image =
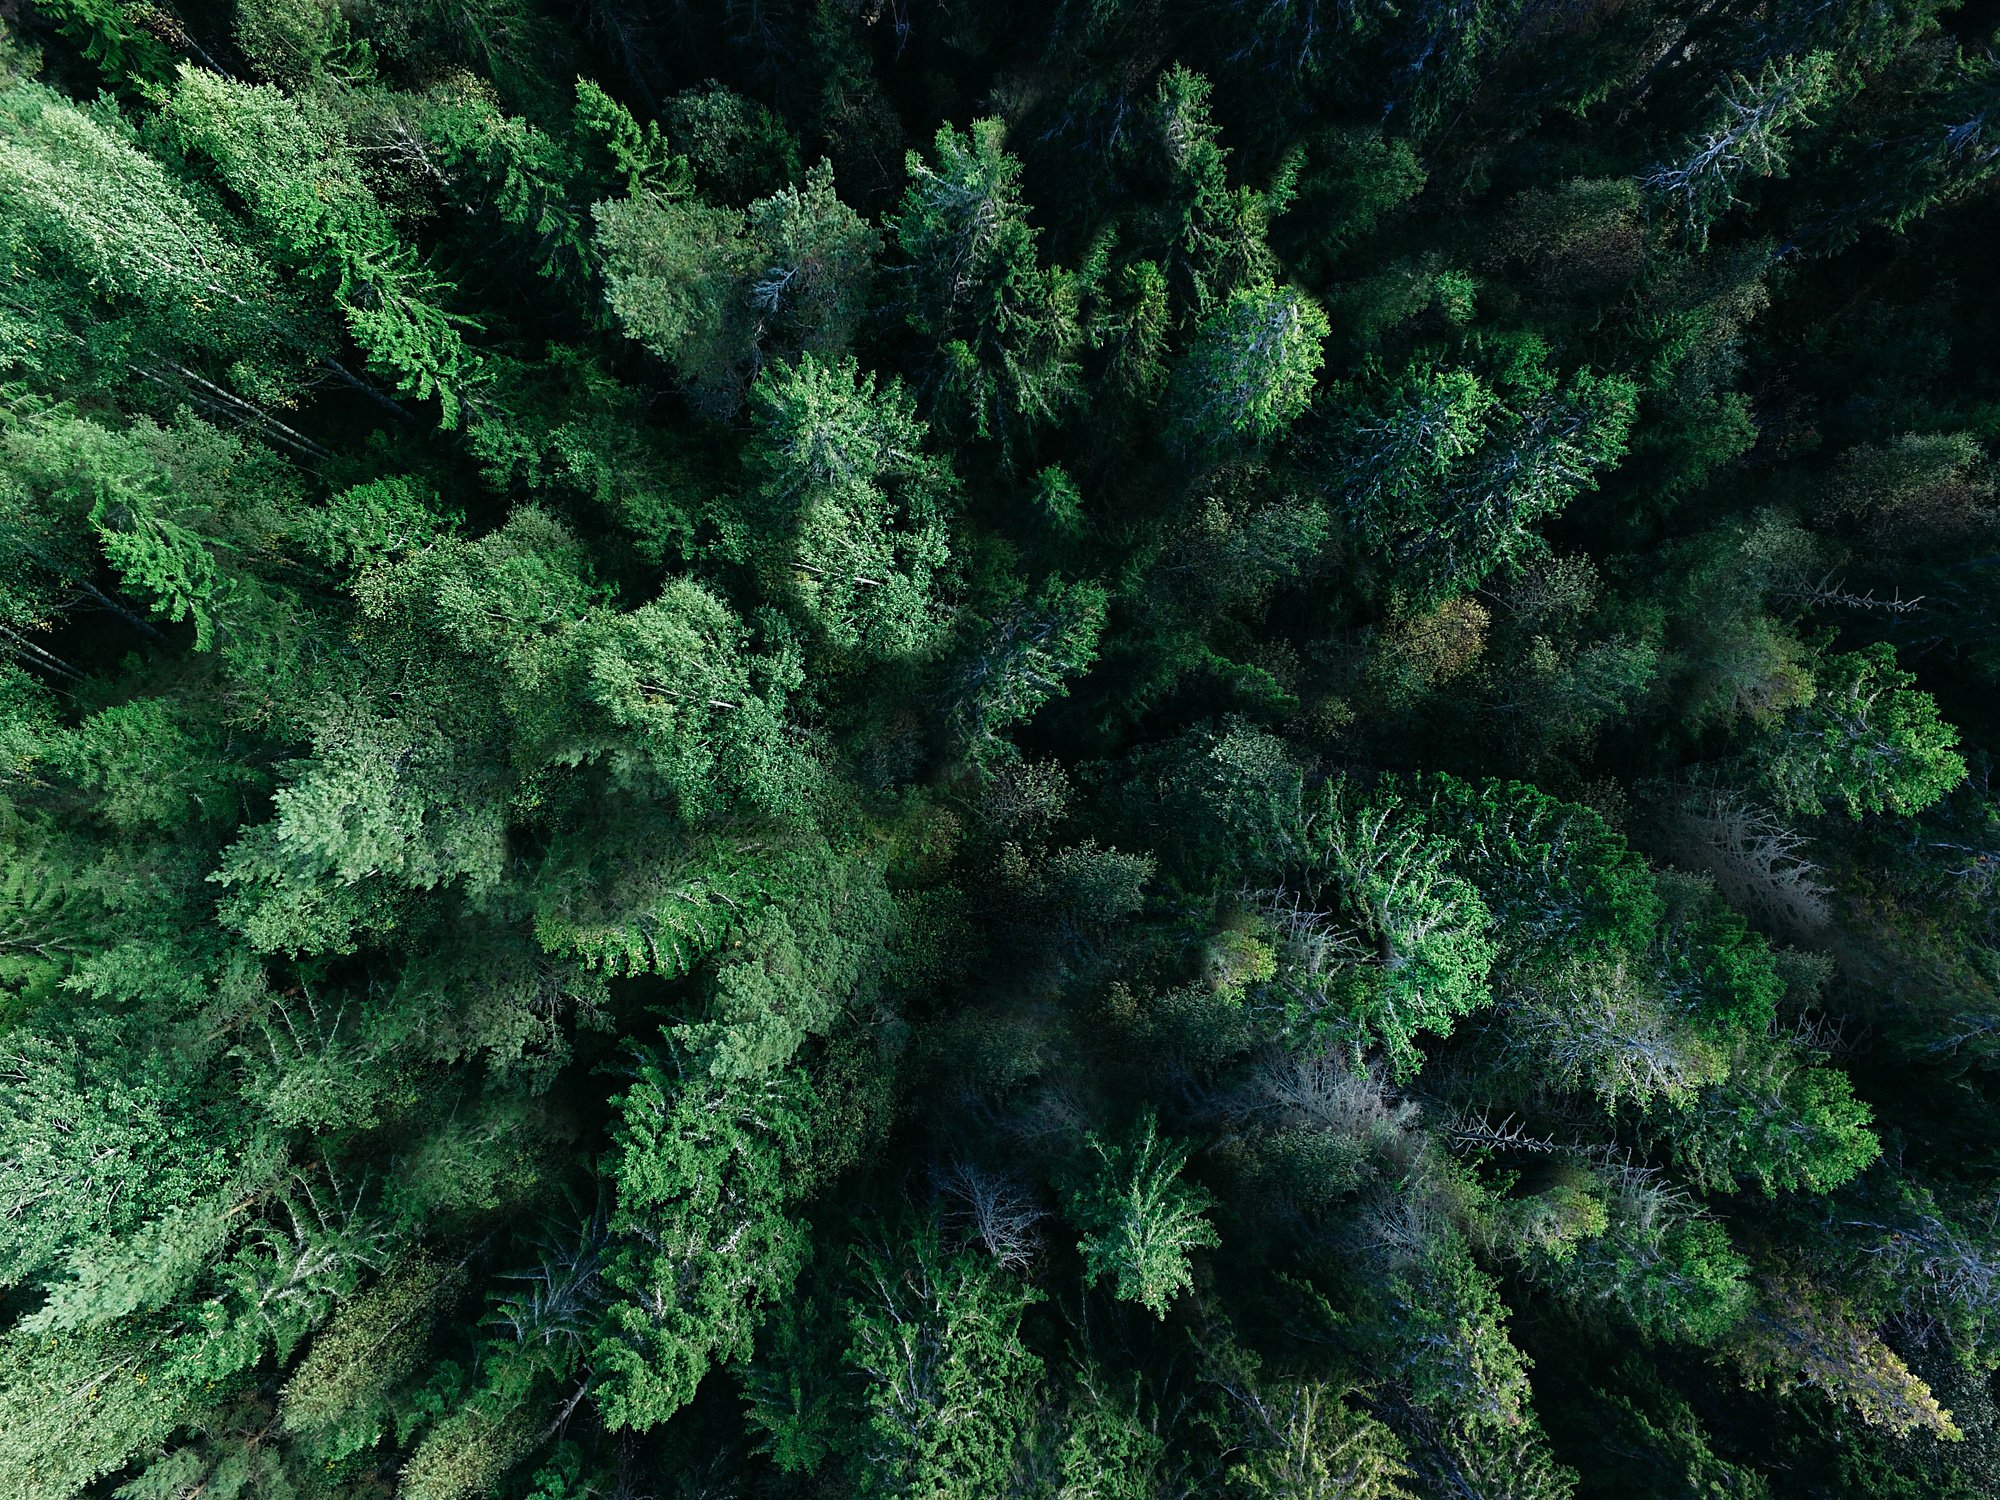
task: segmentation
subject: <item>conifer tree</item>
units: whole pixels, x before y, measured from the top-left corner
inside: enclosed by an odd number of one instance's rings
[[[1221,447],[1234,441],[1263,442],[1281,434],[1309,403],[1328,327],[1323,311],[1295,292],[1266,286],[1239,289],[1203,323],[1174,378],[1172,402],[1185,426],[1187,444]]]
[[[912,151],[905,168],[910,179],[894,227],[904,264],[894,270],[906,283],[905,304],[911,329],[934,344],[936,352],[927,388],[935,393],[935,408],[954,428],[998,442],[1009,453],[1037,429],[1060,419],[1076,390],[1078,348],[1083,338],[1076,277],[1057,267],[1042,267],[1018,187],[1021,163],[1004,148],[1004,123],[990,118],[976,120],[968,133],[941,127],[934,144],[935,165]]]
[[[1817,815],[1835,805],[1857,818],[1870,811],[1919,812],[1961,782],[1966,766],[1955,750],[1956,732],[1938,717],[1933,699],[1913,689],[1914,677],[1896,667],[1894,649],[1881,642],[1872,648],[1831,658],[1809,702],[1796,711],[1764,758],[1763,775],[1786,810]]]
[[[880,386],[872,374],[864,375],[852,359],[828,366],[808,352],[795,366],[774,367],[761,376],[751,396],[760,436],[751,458],[761,476],[762,511],[782,541],[772,563],[789,573],[799,611],[837,648],[882,658],[926,654],[943,638],[945,605],[937,594],[951,560],[946,529],[954,487],[949,466],[924,451],[925,429],[899,381]]]
[[[1177,1180],[1186,1163],[1186,1151],[1160,1139],[1156,1119],[1148,1114],[1127,1142],[1110,1144],[1093,1140],[1088,1145],[1097,1159],[1090,1182],[1072,1195],[1071,1215],[1086,1232],[1079,1246],[1091,1276],[1113,1280],[1119,1299],[1137,1302],[1162,1319],[1176,1296],[1193,1283],[1188,1258],[1191,1253],[1220,1243],[1211,1224],[1200,1215],[1209,1204],[1203,1194]]]

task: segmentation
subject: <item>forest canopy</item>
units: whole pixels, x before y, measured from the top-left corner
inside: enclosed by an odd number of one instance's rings
[[[2000,1492],[2000,362],[2000,15],[1951,0],[1089,0],[233,0],[17,0],[0,6],[0,1500],[696,1500],[906,1496],[926,1500],[1975,1500]]]

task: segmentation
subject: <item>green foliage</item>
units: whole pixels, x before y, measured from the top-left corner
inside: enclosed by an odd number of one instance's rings
[[[1400,1482],[1410,1477],[1402,1443],[1376,1419],[1348,1404],[1344,1392],[1323,1383],[1299,1383],[1272,1393],[1268,1400],[1268,1438],[1229,1472],[1230,1493],[1273,1500],[1332,1500],[1341,1496],[1359,1500],[1389,1500],[1409,1493]]]
[[[1219,447],[1235,442],[1260,443],[1279,435],[1306,409],[1322,359],[1321,346],[1329,331],[1326,315],[1316,304],[1292,290],[1264,286],[1241,288],[1205,319],[1176,374],[1169,399],[1191,444]]]
[[[396,1263],[380,1281],[346,1303],[315,1338],[284,1387],[281,1410],[285,1429],[303,1436],[314,1452],[335,1463],[374,1444],[395,1417],[399,1387],[423,1366],[425,1338],[465,1284],[463,1271],[417,1254]]]
[[[458,1500],[493,1491],[535,1443],[535,1432],[519,1413],[493,1413],[481,1406],[469,1405],[447,1417],[414,1452],[400,1475],[399,1491],[415,1500]]]
[[[774,366],[761,375],[751,395],[759,433],[751,459],[762,480],[761,503],[779,542],[772,564],[788,573],[795,606],[837,649],[888,658],[927,654],[941,641],[946,623],[937,590],[950,562],[947,526],[954,486],[949,466],[922,450],[926,433],[904,388],[896,381],[880,387],[851,360],[828,366],[808,353],[794,366]]]
[[[1429,834],[1401,796],[1389,789],[1371,796],[1344,782],[1328,782],[1308,805],[1299,831],[1305,885],[1285,916],[1294,934],[1279,971],[1302,1021],[1345,1016],[1383,1046],[1397,1071],[1413,1074],[1422,1062],[1415,1043],[1420,1034],[1447,1035],[1457,1019],[1486,1002],[1485,978],[1497,955],[1488,933],[1492,918],[1477,889],[1448,868],[1449,846]]]
[[[1598,813],[1517,782],[1471,784],[1443,775],[1422,788],[1429,796],[1428,822],[1451,842],[1453,862],[1477,888],[1498,919],[1506,941],[1505,958],[1514,963],[1540,955],[1606,952],[1643,943],[1663,912],[1651,875]]]
[[[1643,183],[1680,222],[1683,233],[1705,245],[1712,224],[1740,200],[1743,179],[1783,175],[1787,166],[1789,133],[1809,120],[1809,114],[1830,90],[1836,62],[1828,53],[1816,52],[1802,57],[1766,62],[1755,80],[1738,73],[1717,91],[1706,128],[1686,142],[1681,154],[1652,168]]]
[[[1176,64],[1162,73],[1148,123],[1170,204],[1166,211],[1171,244],[1165,268],[1183,316],[1207,318],[1241,289],[1269,282],[1276,264],[1265,242],[1270,218],[1287,206],[1296,164],[1288,159],[1273,189],[1261,192],[1246,186],[1230,187],[1227,181],[1227,150],[1211,117],[1212,85],[1203,75]]]
[[[1476,1265],[1463,1239],[1449,1233],[1426,1245],[1408,1269],[1391,1277],[1386,1287],[1393,1307],[1390,1338],[1391,1356],[1404,1367],[1412,1399],[1429,1411],[1474,1427],[1518,1427],[1527,1415],[1529,1361],[1509,1339],[1505,1325],[1509,1314],[1493,1279]]]
[[[353,28],[338,7],[323,0],[250,0],[238,8],[232,37],[256,73],[268,81],[295,88],[310,87],[321,81],[361,84],[371,81],[374,59],[367,40],[354,36]]]
[[[1015,597],[992,611],[980,636],[974,639],[956,675],[955,727],[976,757],[994,753],[1001,731],[1027,718],[1051,698],[1068,693],[1067,679],[1086,671],[1094,659],[1107,605],[1106,590],[1093,583],[1064,584],[1051,578],[1031,597]]]
[[[145,23],[151,18],[145,7],[118,0],[45,0],[36,8],[96,67],[106,83],[115,86],[161,82],[170,71],[169,51]]]
[[[1413,368],[1383,405],[1348,422],[1343,438],[1348,457],[1339,474],[1351,523],[1366,546],[1427,599],[1474,587],[1497,570],[1511,569],[1535,556],[1542,542],[1533,527],[1555,515],[1623,454],[1636,394],[1629,380],[1580,372],[1559,390],[1546,372],[1531,372],[1518,399],[1506,400],[1470,369]]]
[[[974,1250],[948,1250],[934,1226],[922,1224],[890,1243],[859,1246],[846,1311],[850,1339],[842,1360],[862,1381],[858,1429],[846,1443],[856,1486],[889,1495],[936,1495],[1004,1492],[1031,1427],[1043,1362],[1022,1343],[1019,1322],[1035,1294]]]
[[[1220,1237],[1202,1214],[1213,1202],[1203,1191],[1179,1180],[1187,1162],[1187,1149],[1159,1137],[1156,1117],[1148,1113],[1127,1141],[1108,1143],[1092,1137],[1087,1144],[1096,1159],[1089,1182],[1071,1194],[1070,1216],[1085,1233],[1079,1245],[1089,1276],[1113,1281],[1118,1298],[1138,1303],[1162,1319],[1178,1294],[1192,1285],[1190,1253],[1220,1244]]]
[[[1956,751],[1957,732],[1940,719],[1932,696],[1912,688],[1916,677],[1896,667],[1894,650],[1884,642],[1828,659],[1808,703],[1795,711],[1771,744],[1761,749],[1761,776],[1785,810],[1817,815],[1836,805],[1858,820],[1865,813],[1915,813],[1927,808],[1965,779],[1965,761]]]
[[[712,1364],[748,1358],[752,1335],[772,1306],[787,1295],[810,1250],[802,1228],[784,1210],[807,1187],[815,1114],[821,1106],[809,1074],[797,1069],[784,1078],[694,1078],[656,1058],[641,1059],[636,1083],[621,1096],[613,1172],[620,1206],[611,1230],[625,1240],[605,1269],[613,1293],[603,1338],[592,1353],[603,1382],[600,1399],[606,1420],[616,1427],[643,1430],[664,1421],[687,1402]]]
[[[1113,390],[1140,399],[1152,395],[1168,377],[1166,353],[1169,333],[1169,292],[1165,274],[1154,261],[1144,260],[1120,268],[1106,307],[1093,320],[1089,333],[1094,347],[1108,350],[1105,375]]]
[[[674,141],[695,173],[696,183],[704,193],[728,202],[742,202],[772,191],[783,193],[801,177],[801,160],[797,143],[782,117],[767,107],[711,80],[704,87],[684,90],[665,103],[663,136]]]
[[[609,179],[620,182],[627,194],[635,198],[650,195],[671,198],[687,193],[689,186],[685,161],[671,152],[657,121],[639,122],[626,107],[591,79],[578,78],[573,113],[576,134],[607,161]]]
[[[176,1429],[205,1412],[200,1384],[164,1362],[154,1362],[148,1340],[139,1332],[101,1331],[57,1340],[14,1335],[0,1349],[0,1478],[11,1492],[35,1500],[76,1494],[93,1481],[121,1469],[135,1452],[165,1442]]]
[[[1137,1387],[1129,1394],[1105,1387],[1101,1373],[1085,1370],[1079,1376],[1058,1455],[1061,1477],[1058,1493],[1066,1500],[1134,1500],[1156,1492],[1167,1446],[1157,1430],[1157,1418],[1149,1422],[1141,1408]]]
[[[1320,280],[1344,252],[1424,189],[1425,169],[1408,141],[1371,128],[1331,127],[1306,137],[1293,200],[1274,228],[1287,262]]]
[[[697,404],[725,412],[737,404],[754,341],[754,327],[741,289],[755,265],[744,216],[740,210],[712,208],[695,201],[649,194],[596,205],[596,244],[603,263],[609,305],[627,332],[672,365]]]
[[[66,344],[77,343],[91,360],[186,354],[219,357],[259,385],[277,385],[287,373],[281,347],[299,341],[270,256],[244,243],[220,211],[203,212],[200,192],[134,143],[129,125],[109,107],[80,108],[10,68],[0,111],[0,184],[4,184],[5,235],[23,300],[11,304],[20,321],[8,330],[11,360],[43,364]]]
[[[1996,68],[1973,17],[1938,3],[1829,6],[1213,3],[692,6],[28,0],[0,47],[0,1498],[186,1500],[775,1495],[975,1497],[1980,1496],[2000,1487],[2000,1239],[1993,1130],[2000,1034],[2000,588],[1991,262]]]
[[[1748,1265],[1716,1222],[1695,1215],[1663,1183],[1626,1172],[1609,1179],[1603,1230],[1582,1240],[1563,1270],[1547,1272],[1572,1297],[1617,1307],[1634,1326],[1656,1340],[1714,1344],[1739,1324],[1749,1303]]]
[[[142,416],[121,431],[78,416],[49,412],[11,425],[5,437],[12,459],[0,502],[0,519],[16,547],[4,604],[14,626],[46,626],[61,607],[81,597],[104,600],[91,577],[94,553],[159,616],[173,622],[191,621],[197,651],[214,647],[218,625],[228,612],[233,583],[222,555],[240,470],[268,495],[289,488],[283,468],[268,453],[198,420],[184,416],[168,428]]]
[[[0,1176],[0,1195],[13,1208],[0,1241],[0,1282],[12,1286],[47,1270],[84,1237],[128,1232],[171,1204],[200,1198],[226,1180],[227,1168],[216,1145],[203,1142],[185,1090],[177,1081],[167,1058],[145,1051],[133,1053],[118,1088],[93,1087],[93,1060],[118,1053],[124,1040],[113,1022],[79,1017],[76,1024],[44,1033],[16,1026],[5,1037],[10,1082],[0,1123],[7,1144]]]
[[[1061,419],[1077,391],[1077,353],[1083,338],[1076,276],[1037,262],[1036,238],[1019,195],[1020,162],[1003,148],[1004,126],[999,119],[977,119],[966,134],[944,125],[935,137],[935,166],[911,151],[905,165],[910,181],[893,227],[897,244],[906,261],[907,317],[914,332],[934,342],[938,358],[929,385],[940,395],[939,410],[953,427],[1000,443],[1009,454],[1036,429]]]
[[[1731,1461],[1715,1450],[1715,1438],[1691,1406],[1670,1387],[1627,1366],[1618,1396],[1608,1396],[1588,1411],[1612,1435],[1603,1445],[1603,1467],[1619,1481],[1630,1485],[1633,1493],[1661,1497],[1691,1493],[1764,1500],[1771,1493],[1765,1477]]]
[[[738,406],[752,364],[772,355],[795,358],[806,352],[831,363],[846,354],[865,313],[881,236],[835,195],[831,166],[821,161],[799,186],[786,186],[743,212],[650,192],[596,205],[597,247],[603,263],[607,302],[629,334],[672,365],[698,408],[724,414]]]
[[[580,644],[583,695],[603,716],[624,744],[638,747],[651,774],[672,793],[681,816],[693,820],[736,801],[774,813],[796,808],[806,772],[788,736],[783,714],[785,690],[797,684],[795,663],[759,658],[749,649],[748,633],[727,605],[692,580],[674,580],[651,604],[595,622]]]
[[[1728,1349],[1752,1388],[1773,1387],[1784,1391],[1809,1384],[1852,1410],[1863,1422],[1903,1438],[1921,1429],[1946,1440],[1959,1440],[1963,1435],[1926,1385],[1837,1295],[1831,1295],[1801,1277],[1781,1273],[1765,1278],[1758,1303]]]
[[[427,272],[373,193],[341,120],[323,107],[263,85],[246,85],[183,65],[160,121],[175,149],[211,168],[219,182],[244,203],[253,226],[277,248],[282,260],[340,308],[355,344],[406,394],[438,401],[442,425],[455,427],[479,374],[479,358],[463,341],[468,319],[441,305],[442,284]]]
[[[769,340],[785,354],[809,352],[830,361],[848,352],[868,314],[881,235],[836,195],[831,165],[823,160],[805,173],[803,184],[789,184],[750,205],[750,230],[763,260],[748,295],[753,308],[762,315]]]
[[[1691,1175],[1706,1188],[1728,1193],[1754,1182],[1767,1196],[1783,1191],[1827,1192],[1849,1182],[1874,1161],[1881,1151],[1866,1101],[1855,1098],[1848,1077],[1834,1068],[1812,1065],[1780,1046],[1750,1044],[1733,1062],[1729,1078],[1706,1092],[1676,1137],[1676,1148]]]
[[[522,119],[502,113],[481,91],[470,88],[438,98],[422,117],[423,133],[450,182],[453,199],[475,214],[496,218],[524,242],[544,275],[567,280],[580,279],[589,260],[588,223],[571,197],[581,172],[578,154],[569,144]],[[340,12],[329,5],[325,13],[338,20]]]

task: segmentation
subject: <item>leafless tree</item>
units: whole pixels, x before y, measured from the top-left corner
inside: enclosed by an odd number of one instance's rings
[[[947,1222],[964,1232],[968,1241],[980,1244],[1002,1268],[1022,1274],[1030,1270],[1043,1244],[1039,1224],[1049,1216],[1026,1185],[1006,1171],[989,1169],[955,1156],[948,1162],[934,1162],[929,1173],[933,1190],[944,1203]]]
[[[1562,1149],[1554,1138],[1530,1133],[1525,1123],[1510,1113],[1495,1121],[1489,1108],[1475,1112],[1468,1109],[1455,1112],[1441,1122],[1437,1132],[1447,1145],[1459,1150],[1485,1150],[1545,1154]]]
[[[1829,888],[1820,878],[1820,867],[1808,858],[1809,841],[1780,822],[1775,812],[1728,788],[1692,785],[1670,788],[1662,806],[1661,830],[1662,850],[1675,864],[1710,875],[1723,895],[1763,926],[1788,937],[1805,938],[1825,928],[1830,920]]]
[[[1284,987],[1311,1006],[1315,1000],[1323,1000],[1327,987],[1336,974],[1365,960],[1370,954],[1356,933],[1334,913],[1322,910],[1299,889],[1282,886],[1245,893],[1244,904],[1261,915],[1278,941]]]
[[[1372,1138],[1409,1130],[1419,1114],[1416,1105],[1392,1100],[1380,1067],[1357,1068],[1341,1048],[1326,1048],[1302,1053],[1273,1050],[1259,1060],[1243,1103],[1246,1114],[1275,1115],[1296,1123],[1350,1137]]]
[[[1775,591],[1775,596],[1808,607],[1832,607],[1899,616],[1917,612],[1922,605],[1924,595],[1905,600],[1898,589],[1889,599],[1878,599],[1873,588],[1864,593],[1856,593],[1846,587],[1845,581],[1828,572],[1812,583],[1801,581]]]

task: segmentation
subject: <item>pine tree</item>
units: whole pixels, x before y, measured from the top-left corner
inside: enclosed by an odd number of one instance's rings
[[[953,715],[955,729],[976,759],[998,753],[1001,731],[1031,716],[1043,703],[1068,691],[1067,680],[1086,670],[1094,659],[1105,616],[1106,592],[1093,583],[1065,584],[1052,579],[1032,596],[1010,599],[989,613],[983,633],[971,643],[955,673]]]
[[[717,1079],[677,1077],[664,1059],[645,1059],[633,1087],[622,1096],[614,1173],[619,1205],[610,1227],[620,1241],[604,1272],[614,1297],[592,1359],[601,1372],[600,1406],[611,1426],[643,1430],[664,1421],[687,1403],[712,1364],[748,1358],[753,1334],[773,1305],[787,1296],[810,1251],[802,1228],[785,1211],[807,1183],[817,1098],[809,1073],[777,1078]]]
[[[937,355],[926,386],[947,426],[998,442],[1009,455],[1036,430],[1061,418],[1076,392],[1077,356],[1083,337],[1076,277],[1058,268],[1041,266],[1019,191],[1020,162],[1004,149],[1004,124],[992,118],[976,120],[967,134],[943,126],[935,139],[935,166],[912,151],[905,166],[910,179],[894,227],[904,264],[893,271],[906,280],[906,316],[914,332],[934,343]]]
[[[1519,408],[1510,408],[1471,371],[1418,368],[1412,371],[1389,407],[1349,425],[1346,440],[1350,456],[1341,476],[1351,521],[1365,542],[1429,600],[1477,585],[1497,570],[1510,569],[1533,557],[1541,542],[1532,527],[1556,514],[1622,454],[1635,393],[1629,381],[1580,372],[1559,395],[1545,376],[1532,381]]]
[[[1270,1394],[1264,1402],[1268,1436],[1230,1473],[1231,1484],[1247,1496],[1326,1500],[1350,1496],[1360,1500],[1388,1500],[1409,1493],[1400,1482],[1410,1477],[1401,1442],[1375,1419],[1347,1403],[1344,1392],[1320,1383],[1300,1383]]]
[[[1325,315],[1314,303],[1292,290],[1253,286],[1238,290],[1202,324],[1175,376],[1169,399],[1184,425],[1186,446],[1222,449],[1234,442],[1262,443],[1279,435],[1307,408],[1321,360],[1321,345],[1330,330]]]
[[[1107,1143],[1094,1138],[1087,1143],[1097,1160],[1089,1182],[1071,1194],[1070,1216],[1085,1232],[1079,1246],[1091,1277],[1112,1280],[1119,1299],[1136,1302],[1163,1319],[1175,1298],[1192,1284],[1189,1255],[1221,1243],[1212,1225],[1201,1215],[1213,1202],[1204,1192],[1179,1180],[1187,1162],[1187,1150],[1159,1137],[1156,1119],[1148,1113],[1126,1141]]]
[[[370,190],[340,121],[316,102],[293,99],[271,86],[237,84],[207,71],[182,68],[161,122],[176,150],[212,169],[220,183],[245,202],[251,221],[289,267],[335,301],[357,346],[406,394],[438,401],[442,425],[455,426],[479,376],[479,360],[462,337],[469,320],[440,304],[441,284],[425,270]]]
[[[1281,887],[1273,898],[1291,939],[1280,951],[1279,984],[1288,994],[1295,1025],[1307,1030],[1349,1019],[1368,1038],[1384,1046],[1398,1072],[1413,1073],[1422,1063],[1415,1044],[1420,1033],[1447,1034],[1458,1017],[1486,1002],[1485,979],[1495,957],[1488,910],[1475,887],[1447,868],[1445,845],[1427,834],[1396,793],[1370,797],[1341,782],[1329,782],[1308,806],[1300,828],[1301,883],[1295,893]]]
[[[926,432],[900,382],[880,385],[850,360],[831,366],[806,353],[797,365],[774,367],[761,376],[751,395],[760,436],[751,459],[760,476],[763,511],[782,540],[772,563],[788,573],[795,606],[836,648],[877,657],[924,655],[942,641],[946,618],[938,587],[949,577],[948,519],[955,486],[948,466],[923,450]]]
[[[1228,150],[1220,144],[1220,131],[1211,118],[1212,84],[1201,74],[1178,65],[1163,71],[1147,122],[1155,169],[1161,175],[1169,205],[1164,211],[1171,247],[1163,267],[1180,316],[1187,321],[1212,319],[1237,293],[1270,284],[1277,268],[1267,242],[1270,220],[1286,208],[1291,192],[1290,163],[1271,190],[1261,191],[1245,186],[1230,187],[1227,180]]]
[[[1678,218],[1681,231],[1698,245],[1706,245],[1712,223],[1741,201],[1739,193],[1743,179],[1783,175],[1786,167],[1788,134],[1804,123],[1833,83],[1834,59],[1826,53],[1812,53],[1802,57],[1767,62],[1755,80],[1738,73],[1716,92],[1711,123],[1687,142],[1682,155],[1654,166],[1643,179],[1643,186]]]
[[[650,194],[596,205],[596,246],[603,263],[608,304],[627,332],[672,366],[698,408],[727,413],[739,405],[755,345],[755,328],[744,290],[754,271],[757,255],[743,212]]]
[[[842,1360],[860,1380],[859,1429],[843,1440],[855,1484],[895,1496],[998,1492],[1012,1482],[1020,1450],[1029,1439],[1042,1363],[1022,1342],[1018,1323],[1034,1294],[977,1252],[941,1245],[935,1226],[919,1225],[906,1238],[859,1247],[846,1313],[850,1339]]]
[[[790,358],[808,352],[830,362],[848,353],[868,313],[882,237],[858,214],[836,196],[831,165],[823,161],[807,172],[802,186],[789,186],[750,205],[750,231],[763,260],[749,291],[750,304],[766,319],[779,357]]]
[[[1914,676],[1897,668],[1893,648],[1882,644],[1830,658],[1809,702],[1797,710],[1762,756],[1761,775],[1786,811],[1817,815],[1837,804],[1856,819],[1869,812],[1915,813],[1931,805],[1965,778],[1965,761],[1955,752],[1956,732],[1940,720],[1931,696],[1913,689]]]

